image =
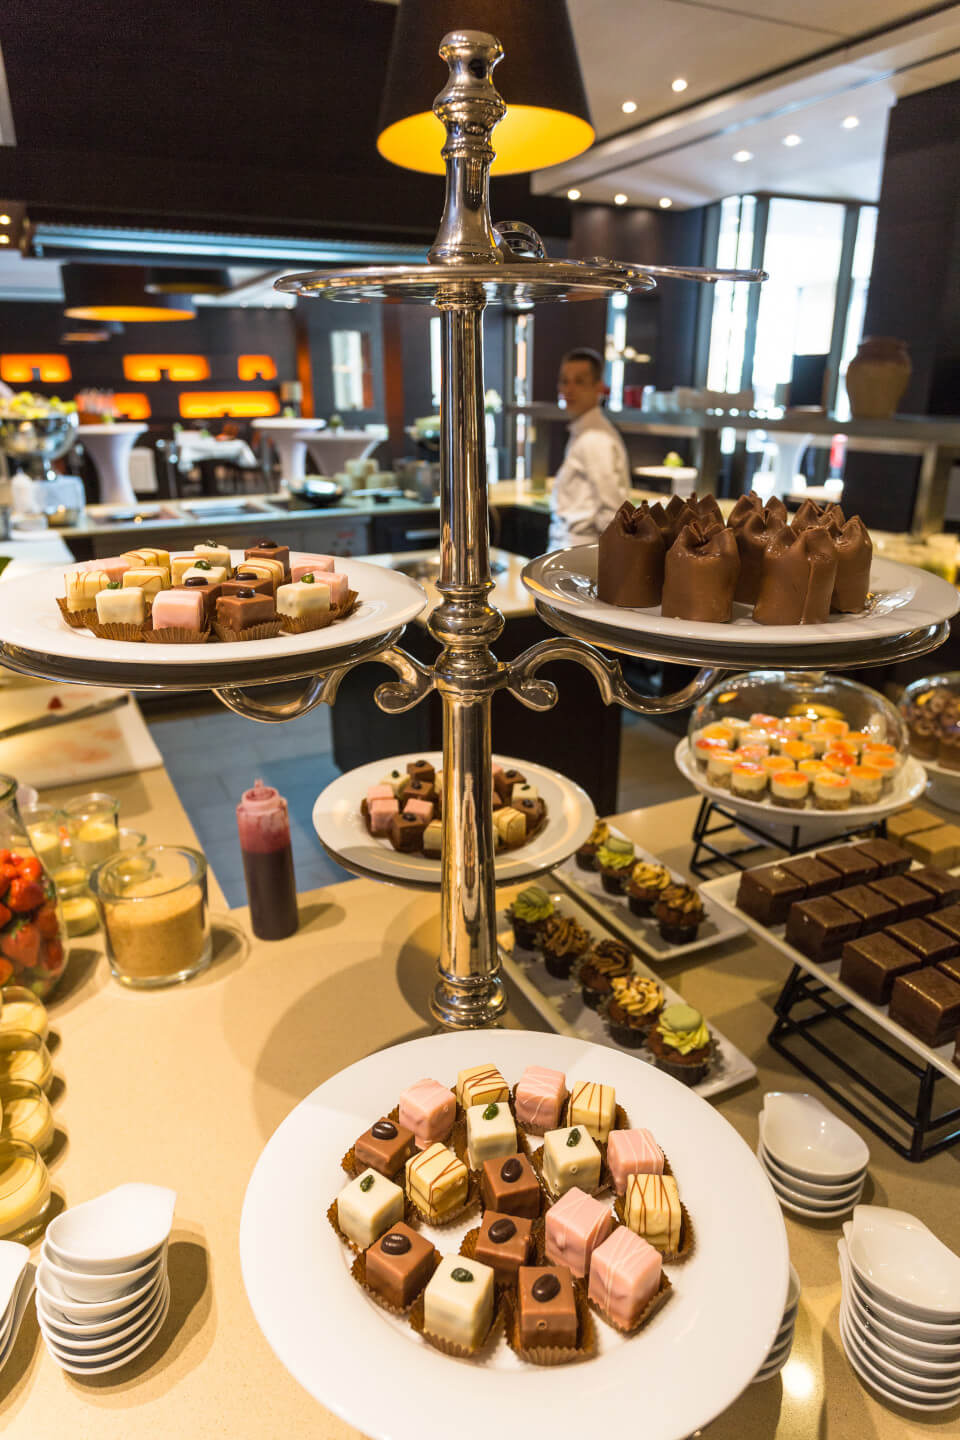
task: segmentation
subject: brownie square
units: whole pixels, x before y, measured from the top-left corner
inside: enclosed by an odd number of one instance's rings
[[[860,919],[860,935],[868,935],[880,930],[897,919],[899,912],[896,905],[866,884],[859,884],[834,892],[832,898],[853,911]]]
[[[475,1259],[493,1268],[497,1279],[501,1281],[512,1281],[521,1267],[528,1264],[533,1257],[533,1219],[506,1215],[490,1210],[484,1214],[476,1242]]]
[[[798,902],[791,907],[787,920],[786,939],[813,960],[828,960],[838,957],[844,944],[857,936],[861,921],[852,911],[829,896],[823,896],[815,899]]]
[[[574,1289],[570,1270],[564,1266],[552,1267],[523,1267],[519,1272],[518,1303],[518,1323],[520,1343],[523,1348],[561,1347],[570,1348],[577,1346],[578,1322]]]
[[[928,913],[926,918],[929,922],[955,939],[960,940],[960,905],[955,905]]]
[[[957,864],[960,859],[960,828],[951,824],[944,824],[939,827],[914,834],[904,838],[904,848],[923,864],[937,866],[947,870]]]
[[[803,882],[780,865],[772,865],[743,872],[741,877],[737,897],[737,906],[751,917],[768,926],[784,923],[793,903],[804,898],[806,892]]]
[[[938,828],[943,823],[941,818],[918,806],[898,812],[888,818],[886,822],[887,838],[896,843],[901,843],[904,837],[926,829]]]
[[[926,913],[932,909],[935,903],[930,892],[916,885],[901,875],[894,875],[871,883],[869,887],[897,906],[899,920],[909,919]]]
[[[518,1154],[510,1157],[498,1157],[484,1162],[481,1174],[481,1193],[484,1206],[489,1210],[534,1219],[540,1215],[541,1192],[538,1180],[530,1162],[526,1156]]]
[[[817,853],[816,859],[830,868],[838,871],[846,885],[860,884],[879,877],[879,867],[877,863],[864,855],[854,845],[845,845]]]
[[[402,1222],[397,1222],[367,1250],[364,1257],[366,1282],[372,1290],[397,1309],[405,1309],[425,1287],[435,1268],[435,1253],[433,1245],[420,1234]]]
[[[960,953],[960,943],[924,920],[917,918],[901,921],[887,927],[887,934],[896,941],[915,953],[924,964],[934,964]]]
[[[910,869],[911,857],[907,850],[887,840],[881,839],[874,839],[869,841],[859,842],[853,847],[860,853],[878,865],[880,878],[903,873]]]
[[[941,906],[951,905],[960,899],[960,879],[937,867],[928,866],[916,868],[908,872],[908,877],[911,882],[931,891],[935,897],[937,904]]]
[[[953,1040],[960,1025],[960,984],[935,967],[925,967],[921,970],[896,978],[891,995],[889,1016],[903,1025],[906,1029],[931,1046],[938,1046]]]
[[[805,885],[805,899],[814,899],[840,887],[843,882],[837,870],[827,866],[814,857],[801,856],[783,863],[782,868]]]
[[[888,1004],[894,982],[899,976],[919,969],[922,963],[918,956],[909,951],[886,934],[880,933],[853,940],[843,946],[839,979],[868,1000],[879,1005]]]

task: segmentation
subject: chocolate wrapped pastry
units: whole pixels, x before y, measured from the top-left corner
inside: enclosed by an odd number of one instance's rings
[[[740,565],[735,534],[729,528],[713,529],[707,535],[699,524],[687,524],[666,556],[662,609],[662,616],[696,621],[727,623],[732,619],[732,606]]]
[[[844,524],[835,540],[838,560],[837,573],[831,603],[831,610],[844,613],[858,613],[864,609],[867,601],[872,555],[872,543],[869,535],[859,516],[854,516]]]
[[[783,525],[787,525],[789,517],[786,506],[782,500],[776,496],[770,496],[767,501],[765,507],[765,513],[774,518],[779,520]]]
[[[783,523],[767,509],[749,512],[736,527],[731,523],[730,529],[735,536],[739,555],[740,569],[734,597],[735,601],[751,605],[755,605],[760,589],[763,559],[767,548],[773,538],[783,527]]]
[[[761,497],[752,489],[748,494],[744,494],[739,497],[728,518],[729,528],[736,529],[741,525],[752,515],[762,514],[763,504]]]
[[[599,538],[598,573],[598,598],[603,602],[619,606],[645,608],[659,605],[662,593],[666,547],[660,530],[646,505],[635,507],[625,501]]]
[[[811,499],[807,498],[802,503],[790,523],[790,527],[795,534],[799,534],[808,528],[821,524],[823,519],[823,510]]]
[[[673,495],[665,508],[659,501],[650,507],[650,513],[662,534],[666,551],[672,546],[684,524],[696,522],[697,516],[686,500]]]
[[[830,502],[824,507],[820,522],[836,536],[840,534],[847,521],[841,506],[835,502]]]
[[[821,526],[811,526],[799,533],[784,525],[770,541],[763,556],[761,581],[753,617],[758,624],[770,625],[820,624],[827,621],[837,573],[837,546],[830,532]]]
[[[687,502],[695,514],[702,528],[709,529],[716,525],[723,526],[724,522],[721,510],[715,497],[711,494],[707,494],[702,497],[694,496]]]

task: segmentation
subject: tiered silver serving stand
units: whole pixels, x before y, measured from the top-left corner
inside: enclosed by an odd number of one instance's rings
[[[374,660],[394,668],[398,679],[378,687],[374,700],[382,710],[399,714],[435,690],[441,698],[443,717],[443,843],[441,869],[441,947],[431,1009],[442,1026],[459,1029],[492,1025],[503,1015],[506,1003],[497,949],[492,793],[491,700],[504,688],[529,709],[548,711],[557,701],[556,687],[537,673],[552,661],[576,661],[593,673],[605,701],[648,716],[681,709],[698,698],[729,668],[743,668],[735,645],[663,644],[592,624],[538,602],[539,613],[562,635],[541,641],[508,664],[492,652],[504,620],[490,602],[482,340],[482,311],[493,304],[529,307],[537,302],[587,300],[651,289],[659,276],[702,281],[764,279],[763,272],[625,265],[600,258],[578,261],[550,260],[537,233],[521,222],[493,225],[489,207],[490,136],[507,108],[493,85],[492,72],[503,53],[498,39],[480,32],[456,31],[446,35],[439,49],[450,75],[433,108],[445,127],[446,200],[439,231],[425,264],[309,273],[278,280],[276,288],[304,296],[351,302],[424,303],[436,306],[442,319],[440,602],[427,622],[441,653],[429,668],[397,648],[401,628],[352,648],[326,649],[306,662],[246,660],[226,666],[213,653],[201,663],[169,669],[146,685],[140,668],[129,680],[133,689],[211,689],[233,712],[272,724],[301,716],[322,702],[333,703],[342,677],[354,666]],[[701,666],[694,679],[678,693],[657,699],[639,695],[626,683],[619,665],[596,647]],[[95,667],[2,646],[2,663],[25,673],[84,683],[108,683]],[[904,638],[895,654],[919,653],[943,641],[946,626]],[[305,681],[299,695],[281,700],[260,687],[282,681]],[[751,650],[750,664],[770,665],[777,659]],[[126,683],[114,665],[109,684]],[[811,657],[809,668],[824,668],[823,658]]]

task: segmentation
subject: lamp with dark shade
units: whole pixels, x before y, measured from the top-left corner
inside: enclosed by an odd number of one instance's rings
[[[380,113],[377,146],[384,158],[403,167],[440,175],[445,172],[441,153],[446,137],[443,124],[432,112],[433,101],[446,81],[446,68],[438,53],[439,40],[451,30],[477,30],[496,34],[506,54],[497,74],[497,83],[509,105],[494,135],[493,175],[530,171],[566,161],[586,150],[595,138],[565,0],[401,0],[397,14]]]
[[[148,294],[145,289],[146,270],[141,267],[121,265],[73,263],[60,266],[65,305],[65,315],[73,319],[114,321],[124,323],[173,321],[194,319],[195,309],[181,297]]]
[[[147,269],[145,288],[149,294],[198,295],[222,295],[231,289],[229,272],[223,268],[152,267]]]
[[[66,344],[101,343],[123,333],[123,325],[117,322],[86,320],[67,320],[59,343]]]

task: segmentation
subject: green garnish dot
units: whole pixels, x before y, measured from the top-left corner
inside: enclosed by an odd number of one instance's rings
[[[473,1273],[462,1267],[456,1267],[451,1272],[451,1279],[459,1283],[472,1282],[474,1278]]]
[[[492,1102],[485,1107],[482,1117],[485,1120],[493,1120],[499,1114],[499,1108],[498,1104]]]
[[[575,1147],[581,1142],[581,1132],[577,1127],[571,1130],[566,1143],[568,1147]]]
[[[210,570],[211,568],[210,562],[205,559],[201,558],[195,561],[194,568],[204,570]]]
[[[213,538],[209,538],[203,542],[204,545],[214,549],[219,549],[220,547],[217,541]]]
[[[117,590],[121,589],[121,581],[110,581],[106,587],[109,590]]]
[[[308,572],[300,577],[302,583],[306,583],[310,584],[315,583],[315,577],[313,572]]]
[[[372,1187],[374,1183],[374,1176],[370,1175],[366,1175],[361,1179],[359,1187],[362,1192],[368,1192]]]

